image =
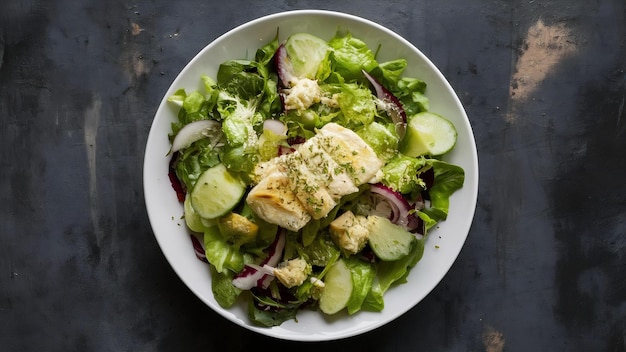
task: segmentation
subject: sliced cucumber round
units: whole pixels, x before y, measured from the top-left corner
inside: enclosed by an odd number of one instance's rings
[[[291,64],[294,75],[299,78],[304,78],[315,79],[320,65],[325,58],[327,53],[330,48],[325,40],[307,33],[297,33],[290,36],[285,43],[285,48]]]
[[[392,261],[397,260],[409,254],[413,244],[416,239],[414,235],[399,226],[394,224],[386,218],[373,215],[368,216],[368,227],[370,232],[369,239],[369,245],[378,258],[384,261]]]
[[[245,193],[245,185],[240,179],[235,176],[221,163],[201,173],[190,194],[190,201],[193,208],[200,217],[208,219],[214,219],[227,213],[237,205]]]
[[[188,228],[192,231],[202,233],[206,228],[201,218],[195,210],[191,204],[191,197],[188,193],[184,201],[184,216],[185,222]]]
[[[399,146],[399,151],[407,156],[414,157],[425,155],[439,156],[448,152],[454,148],[457,138],[457,132],[453,124],[445,118],[437,114],[430,112],[422,112],[409,117],[407,125],[406,133]]]
[[[325,285],[319,300],[319,307],[322,312],[329,315],[336,314],[347,306],[353,291],[353,283],[350,270],[346,264],[342,259],[340,259],[332,265],[324,277],[324,281]]]

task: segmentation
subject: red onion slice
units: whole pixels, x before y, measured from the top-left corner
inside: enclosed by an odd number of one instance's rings
[[[382,184],[379,183],[371,185],[370,190],[371,192],[380,196],[389,205],[392,210],[389,220],[393,223],[400,226],[406,230],[413,233],[421,234],[423,235],[424,230],[422,229],[423,223],[416,214],[416,208],[410,204],[402,194]]]
[[[406,200],[401,194],[386,186],[380,183],[371,185],[370,190],[373,193],[382,196],[382,199],[388,203],[391,207],[392,211],[392,215],[390,219],[392,222],[405,228],[408,223],[408,214],[411,209],[410,204]]]
[[[194,235],[190,235],[195,254],[198,259],[206,263],[208,263],[206,256],[205,248],[198,238]]]
[[[280,262],[282,256],[286,241],[286,230],[280,228],[276,238],[269,248],[268,256],[262,261],[260,265],[262,266],[267,264],[268,265],[274,267]]]
[[[274,63],[277,74],[278,74],[280,86],[283,88],[289,88],[296,78],[296,76],[294,75],[292,66],[287,54],[287,51],[283,43],[278,47],[274,57]]]
[[[406,130],[407,116],[402,104],[395,96],[392,92],[387,89],[376,79],[364,70],[361,70],[376,92],[376,97],[385,103],[385,110],[396,125],[396,131],[401,140],[405,136]]]
[[[299,136],[295,136],[297,137],[291,137],[287,139],[287,142],[289,146],[280,146],[278,155],[290,154],[296,151],[298,146],[306,142],[306,138]]]
[[[219,131],[221,126],[217,121],[211,120],[198,120],[190,123],[186,125],[178,132],[173,141],[171,151],[175,152],[190,146],[193,142],[206,137],[211,133],[209,132]]]
[[[425,227],[424,229],[425,224],[422,219],[418,217],[415,213],[410,213],[407,226],[407,230],[413,233],[417,236],[423,236],[425,233]]]
[[[168,176],[170,183],[172,187],[175,191],[179,202],[184,202],[186,195],[186,191],[184,186],[182,182],[178,178],[176,174],[175,165],[176,161],[178,157],[178,152],[174,152],[171,157],[169,164],[168,172]]]

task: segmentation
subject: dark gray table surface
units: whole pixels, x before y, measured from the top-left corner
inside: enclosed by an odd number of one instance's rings
[[[342,1],[147,1],[1,0],[0,13],[0,351],[249,351],[260,350],[341,351],[626,351],[626,74],[626,3],[622,0],[574,1],[496,1],[436,0]],[[463,250],[446,277],[420,304],[389,324],[367,334],[333,342],[297,343],[259,336],[220,317],[195,297],[173,272],[156,243],[146,213],[142,184],[142,165],[146,139],[155,111],[169,85],[188,61],[210,41],[234,27],[262,15],[302,8],[332,9],[361,16],[392,29],[421,49],[443,71],[465,106],[476,137],[480,168],[479,196],[474,222]]]

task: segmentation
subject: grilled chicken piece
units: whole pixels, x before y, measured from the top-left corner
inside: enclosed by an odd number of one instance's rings
[[[337,204],[341,197],[358,191],[359,186],[368,182],[376,182],[383,164],[371,147],[364,142],[356,133],[335,123],[329,123],[317,131],[316,135],[298,147],[294,153],[282,155],[258,165],[252,178],[258,183],[249,193],[246,200],[249,206],[264,220],[292,231],[297,231],[303,227],[312,219],[323,219]]]

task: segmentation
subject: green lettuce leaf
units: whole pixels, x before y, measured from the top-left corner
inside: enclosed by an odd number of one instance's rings
[[[218,273],[223,273],[229,270],[235,272],[240,272],[243,268],[245,264],[244,254],[230,245],[222,236],[216,224],[206,229],[204,233],[204,241],[206,258]]]
[[[425,96],[426,84],[424,81],[414,78],[402,77],[397,83],[396,87],[390,89],[396,97],[400,100],[407,115],[407,116],[411,116],[423,111],[427,111],[429,108],[429,99]]]
[[[381,83],[384,87],[393,92],[397,92],[398,88],[397,86],[402,74],[407,66],[407,61],[404,59],[396,59],[398,60],[389,61],[381,63],[370,71],[368,73]]]
[[[273,40],[258,49],[255,54],[255,61],[259,63],[260,65],[265,66],[271,65],[276,51],[279,46],[278,31],[277,31],[276,35]]]
[[[431,207],[421,210],[432,219],[438,221],[446,219],[448,214],[450,196],[457,190],[463,187],[465,174],[463,168],[446,162],[434,159],[428,159],[427,163],[432,166],[434,173],[434,181],[433,185],[428,191],[431,202]]]
[[[259,68],[264,67],[254,61],[244,60],[230,60],[220,64],[217,74],[217,83],[220,89],[227,92],[231,95],[246,99],[256,98],[264,90],[265,78],[259,72]]]
[[[263,93],[257,107],[257,111],[260,115],[268,117],[275,117],[279,115],[282,110],[282,104],[278,93],[277,84],[277,79],[274,74],[272,78],[268,78],[265,83],[265,85]]]
[[[423,157],[415,158],[406,156],[398,152],[382,169],[383,173],[383,184],[403,194],[407,194],[415,192],[419,192],[424,189],[425,185],[423,181],[418,176],[418,172],[422,169],[426,162],[426,161]]]
[[[234,276],[234,273],[230,271],[225,271],[220,273],[211,265],[211,273],[212,291],[215,299],[220,306],[226,308],[232,307],[241,293],[241,290],[232,285],[232,280]]]
[[[363,304],[372,287],[376,274],[375,264],[358,259],[354,255],[344,260],[350,270],[353,284],[353,290],[347,305],[347,312],[351,315],[361,310]]]
[[[399,141],[397,134],[395,132],[395,126],[392,124],[388,124],[384,125],[377,122],[373,122],[356,131],[357,134],[376,152],[377,156],[383,160],[389,160],[396,155]]]
[[[254,61],[242,60],[229,60],[220,65],[217,75],[217,84],[221,90],[217,100],[217,110],[223,120],[222,128],[230,145],[235,146],[245,145],[247,147],[256,147],[257,139],[257,130],[266,117],[274,112],[280,111],[280,100],[276,88],[276,79],[270,79],[269,68],[265,65]]]
[[[260,159],[257,148],[251,147],[226,145],[221,150],[219,155],[221,161],[229,170],[229,171],[237,173],[247,185],[251,182],[250,176],[256,164]]]
[[[377,272],[373,282],[372,287],[362,304],[362,310],[381,311],[384,307],[384,301],[383,297],[386,291],[393,285],[405,283],[410,269],[417,264],[423,255],[425,238],[415,241],[410,253],[406,256],[396,261],[381,261],[376,264],[376,268]]]
[[[315,266],[322,267],[327,266],[330,261],[334,262],[339,254],[339,250],[334,244],[326,231],[324,231],[313,239],[311,243],[307,245],[304,245],[300,242],[294,240],[290,242],[295,252],[296,256],[303,258],[309,263]]]
[[[428,230],[437,224],[440,218],[441,217],[438,217],[434,218],[430,216],[428,212],[424,212],[423,210],[417,212],[417,216],[424,222],[426,233],[428,233]]]
[[[285,321],[295,319],[299,308],[299,304],[287,304],[287,305],[278,303],[268,297],[264,297],[254,296],[254,298],[249,300],[248,309],[248,315],[249,319],[259,325],[267,327],[278,326],[285,322]],[[255,304],[255,300],[260,302],[266,306],[273,307],[272,309],[261,309]]]
[[[340,114],[332,113],[328,115],[331,118],[327,118],[320,116],[324,123],[334,121],[347,127],[354,130],[362,126],[367,125],[373,122],[377,112],[375,101],[369,88],[353,83],[347,84],[328,84],[321,87],[324,92],[335,97],[339,107]]]
[[[185,89],[180,89],[176,90],[175,93],[168,97],[168,102],[170,102],[180,107],[182,107],[184,99],[185,99],[187,94],[186,93]]]
[[[185,186],[186,190],[191,190],[195,184],[198,178],[203,172],[220,163],[219,156],[220,148],[214,146],[215,141],[208,138],[203,138],[191,144],[190,146],[179,151],[174,167],[175,172],[178,178]]]
[[[382,77],[381,82],[385,87],[392,87],[397,84],[400,79],[402,74],[407,66],[407,59],[398,59],[396,60],[380,63],[379,68],[380,68]]]
[[[215,81],[205,75],[201,76],[205,90],[205,95],[199,91],[194,91],[188,94],[184,89],[178,89],[175,93],[168,97],[168,101],[180,107],[177,121],[171,124],[172,130],[169,136],[171,142],[182,127],[187,124],[192,122],[209,118],[213,118],[214,114],[214,109],[217,101],[218,91],[215,86]]]
[[[182,127],[189,123],[200,120],[207,119],[211,110],[211,106],[205,96],[200,91],[194,91],[187,94],[184,89],[180,89],[173,95],[168,98],[169,101],[177,105],[182,106],[178,113],[178,121],[172,123],[171,126],[172,131],[169,136],[171,142]]]
[[[343,36],[338,33],[335,37],[330,40],[328,44],[334,49],[330,59],[334,62],[335,73],[341,76],[345,81],[358,80],[362,80],[363,77],[362,70],[369,71],[378,66],[378,64],[373,53],[362,40],[355,38],[349,33]]]

